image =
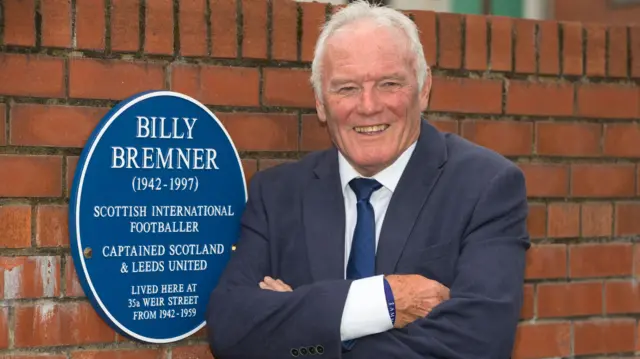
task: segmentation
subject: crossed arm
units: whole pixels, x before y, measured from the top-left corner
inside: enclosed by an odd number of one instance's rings
[[[455,278],[450,289],[450,298],[435,306],[429,314],[387,331],[361,337],[352,351],[353,357],[449,358],[508,358],[511,354],[522,301],[522,286],[524,279],[525,254],[529,245],[526,227],[527,206],[523,173],[510,166],[494,178],[478,201],[463,240]],[[280,280],[268,277],[268,240],[265,236],[266,221],[261,202],[258,178],[254,178],[243,224],[238,253],[229,263],[219,285],[211,296],[211,307],[208,315],[209,339],[215,358],[279,358],[290,355],[291,348],[309,346],[322,347],[326,357],[341,358],[340,322],[351,281],[345,280],[316,283],[293,289]],[[397,302],[415,296],[415,292],[399,294],[405,287],[391,285]],[[413,310],[414,315],[420,311],[417,301],[406,300],[405,305]],[[410,276],[387,276],[390,283],[406,281]]]

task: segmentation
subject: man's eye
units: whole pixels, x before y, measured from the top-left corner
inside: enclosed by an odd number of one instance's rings
[[[352,86],[348,86],[346,87],[341,87],[339,90],[340,93],[343,93],[352,92],[356,90],[356,88]]]
[[[384,82],[383,85],[383,87],[396,87],[400,85],[396,82]]]

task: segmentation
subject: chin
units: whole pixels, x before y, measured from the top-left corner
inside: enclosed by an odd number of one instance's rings
[[[378,172],[384,168],[392,163],[394,159],[390,154],[382,153],[362,153],[352,158],[354,166],[361,170],[373,171]]]

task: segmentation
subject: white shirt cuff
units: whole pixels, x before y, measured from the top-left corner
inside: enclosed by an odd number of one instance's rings
[[[345,341],[365,336],[384,332],[393,328],[389,313],[384,290],[383,275],[371,277],[353,281],[346,300],[341,323],[341,340]]]

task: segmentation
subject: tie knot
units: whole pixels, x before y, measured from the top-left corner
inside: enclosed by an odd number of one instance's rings
[[[376,191],[383,186],[377,181],[373,179],[361,178],[356,178],[351,180],[349,184],[355,194],[358,201],[368,201],[374,191]]]

